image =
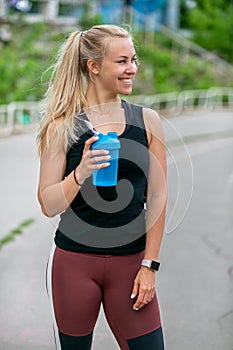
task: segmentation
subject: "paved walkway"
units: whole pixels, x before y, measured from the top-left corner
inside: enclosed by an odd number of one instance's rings
[[[168,170],[169,198],[166,230],[160,256],[162,263],[161,272],[158,276],[158,291],[164,325],[167,350],[232,350],[233,346],[232,333],[233,315],[232,288],[233,277],[232,246],[232,226],[233,170],[232,158],[233,136],[233,111],[216,111],[211,114],[203,111],[198,114],[192,114],[163,121],[168,148]],[[19,228],[20,224],[31,218],[35,219],[34,223],[25,228],[21,226],[22,234],[17,235],[15,240],[3,246],[0,252],[1,279],[0,300],[0,350],[54,350],[52,331],[52,325],[44,278],[47,260],[55,228],[55,221],[43,217],[36,201],[36,189],[38,173],[38,161],[35,155],[35,134],[14,135],[0,140],[1,171],[0,176],[0,206],[1,210],[0,225],[0,239],[15,228]],[[101,313],[97,325],[93,350],[117,350],[118,348]],[[182,144],[183,140],[196,142]],[[182,185],[178,197],[179,181]]]

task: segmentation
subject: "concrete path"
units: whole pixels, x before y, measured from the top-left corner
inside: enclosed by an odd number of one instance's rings
[[[232,328],[233,324],[233,302],[232,298],[233,280],[232,240],[233,236],[232,224],[233,190],[233,164],[232,160],[233,138],[233,111],[217,111],[210,114],[205,112],[164,120],[165,134],[168,147],[168,177],[169,195],[165,233],[160,258],[162,264],[158,279],[158,292],[162,313],[167,350],[232,350],[233,346]],[[0,297],[0,350],[54,350],[51,316],[45,286],[45,273],[47,260],[55,228],[55,221],[42,217],[36,199],[36,191],[38,172],[38,161],[35,155],[35,134],[23,134],[0,139],[0,156],[1,162],[0,185],[0,239],[6,236],[12,229],[21,228],[22,234],[17,235],[15,240],[4,245],[0,251],[1,280]],[[117,350],[118,347],[109,330],[101,311],[96,329],[93,350]],[[32,218],[35,222],[24,228],[21,224]]]

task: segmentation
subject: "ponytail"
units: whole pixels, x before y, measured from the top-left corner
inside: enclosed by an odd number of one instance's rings
[[[47,112],[53,116],[53,120],[61,116],[69,118],[75,114],[86,102],[83,89],[82,76],[80,62],[80,46],[81,32],[75,32],[70,35],[67,41],[62,47],[58,55],[58,59],[51,76],[50,85],[49,89],[47,93],[50,97]]]
[[[83,84],[83,80],[84,78],[81,71],[80,58],[80,48],[81,32],[75,32],[70,35],[68,39],[61,47],[58,53],[56,62],[53,68],[49,83],[48,89],[45,95],[47,101],[43,112],[43,116],[37,137],[38,152],[41,152],[42,143],[46,134],[49,124],[53,121],[59,118],[63,122],[56,123],[56,128],[54,129],[62,140],[69,141],[76,141],[76,137],[74,131],[74,120],[76,115],[80,112],[81,108],[87,106]]]

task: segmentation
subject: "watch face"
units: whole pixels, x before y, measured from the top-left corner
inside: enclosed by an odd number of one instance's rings
[[[160,263],[156,261],[152,261],[151,263],[151,267],[150,268],[154,270],[158,271],[160,264]]]

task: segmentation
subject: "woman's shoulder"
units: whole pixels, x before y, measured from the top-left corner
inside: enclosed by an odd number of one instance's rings
[[[126,101],[124,102],[128,104],[134,109],[141,110],[143,115],[143,118],[149,121],[150,120],[154,123],[161,123],[161,119],[159,114],[158,113],[158,112],[151,108],[143,106],[142,104],[132,103]]]
[[[151,108],[142,106],[144,107],[142,107],[143,113],[143,117],[148,121],[150,121],[154,123],[161,123],[161,118],[159,114],[156,110],[155,110]]]
[[[147,132],[148,132],[158,137],[163,137],[163,129],[162,120],[158,112],[152,109],[147,107],[143,107],[143,117],[145,125]]]

